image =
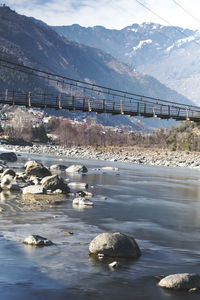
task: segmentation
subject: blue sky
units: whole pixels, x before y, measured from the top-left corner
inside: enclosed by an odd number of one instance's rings
[[[120,29],[125,27],[134,23],[151,22],[160,23],[164,25],[168,25],[136,2],[136,0],[4,0],[4,3],[8,5],[19,13],[22,14],[40,19],[50,25],[64,25],[79,24],[86,27],[90,26],[101,25],[110,28]],[[200,29],[200,23],[185,12],[172,0],[140,0],[140,1],[169,22],[174,25],[194,29]],[[200,0],[175,0],[180,4],[197,19],[200,9]]]

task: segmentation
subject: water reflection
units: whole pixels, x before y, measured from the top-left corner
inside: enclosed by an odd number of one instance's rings
[[[90,205],[81,205],[73,203],[72,202],[72,206],[76,211],[83,212],[86,210],[92,209],[94,207]]]

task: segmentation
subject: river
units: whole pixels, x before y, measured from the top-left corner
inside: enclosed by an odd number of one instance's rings
[[[56,163],[69,164],[81,162],[85,164],[90,171],[84,175],[75,175],[69,180],[74,181],[88,182],[90,191],[94,194],[94,207],[83,210],[78,210],[72,207],[72,197],[64,202],[41,211],[21,211],[17,208],[16,201],[20,195],[1,196],[0,203],[6,210],[0,215],[0,299],[5,300],[46,299],[53,300],[86,300],[156,299],[199,299],[199,294],[192,294],[185,292],[176,292],[163,289],[157,286],[158,280],[157,276],[178,273],[199,273],[200,243],[200,171],[181,168],[152,167],[123,163],[85,160],[61,159],[52,156],[23,154],[14,166],[19,169],[27,158],[36,159],[48,166]],[[90,241],[97,235],[103,232],[116,232],[118,231],[133,236],[136,240],[142,252],[142,256],[136,260],[120,260],[121,268],[115,271],[109,270],[108,261],[94,261],[88,258],[88,249]],[[53,241],[55,245],[44,248],[35,248],[24,245],[21,241],[30,234],[39,234]],[[118,171],[99,171],[93,169],[104,166],[112,166],[118,168]],[[72,235],[65,235],[66,230],[74,233]]]

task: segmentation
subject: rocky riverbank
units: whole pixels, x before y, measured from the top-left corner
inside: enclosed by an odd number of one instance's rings
[[[58,156],[65,156],[68,158],[74,158],[93,159],[109,161],[115,161],[155,166],[178,167],[184,167],[195,168],[200,169],[200,152],[178,151],[173,151],[158,149],[149,149],[133,147],[131,148],[127,147],[125,148],[113,148],[99,149],[97,150],[91,147],[83,147],[65,148],[61,146],[49,145],[18,146],[8,145],[3,145],[0,149],[1,151],[10,150],[8,151],[23,152],[41,154],[45,153],[46,154]]]

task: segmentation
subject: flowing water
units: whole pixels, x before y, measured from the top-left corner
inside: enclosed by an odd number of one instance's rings
[[[199,294],[191,294],[184,292],[174,292],[162,289],[157,284],[159,280],[156,276],[187,272],[200,273],[200,172],[196,170],[176,168],[149,167],[123,163],[65,159],[61,161],[57,158],[43,155],[28,155],[24,154],[15,166],[19,168],[28,158],[36,159],[47,165],[57,163],[69,165],[73,163],[82,162],[88,167],[89,171],[85,176],[77,175],[69,179],[73,181],[88,182],[90,191],[94,194],[94,207],[83,210],[78,210],[72,207],[72,198],[41,211],[20,211],[15,202],[21,195],[1,195],[0,204],[5,211],[0,215],[0,299],[6,300],[17,299],[24,300],[43,299],[94,300],[103,299],[108,300],[137,299],[199,299]],[[135,238],[143,254],[138,260],[120,260],[121,268],[114,271],[110,270],[108,266],[109,261],[94,261],[88,257],[89,242],[97,235],[103,232],[116,232],[117,230]],[[30,234],[39,234],[52,240],[56,245],[44,248],[35,248],[24,245],[21,241]],[[119,171],[98,171],[93,168],[111,166],[119,168]],[[65,235],[66,230],[74,233],[72,235]]]

